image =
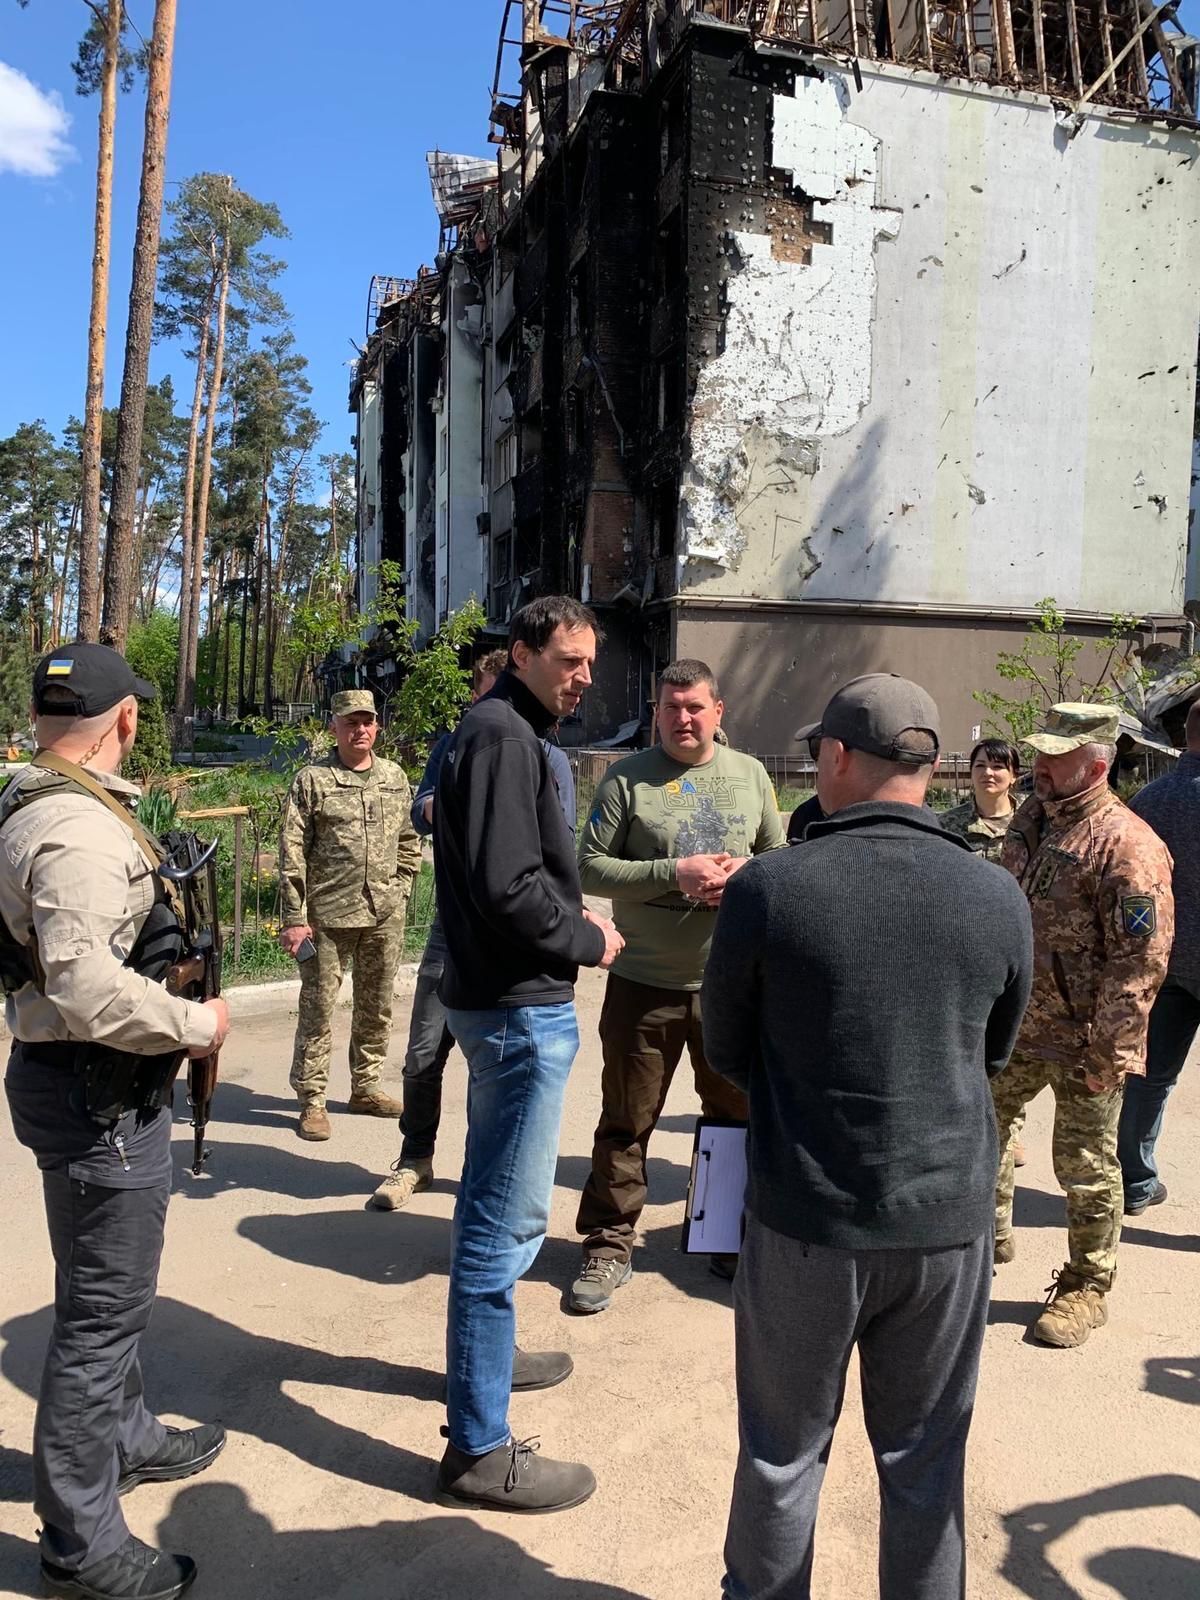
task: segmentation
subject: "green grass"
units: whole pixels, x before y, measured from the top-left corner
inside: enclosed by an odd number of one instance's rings
[[[282,950],[275,934],[262,930],[244,929],[241,945],[241,959],[235,968],[233,957],[233,938],[231,929],[226,932],[223,978],[225,986],[258,983],[294,977],[298,973],[295,961]]]

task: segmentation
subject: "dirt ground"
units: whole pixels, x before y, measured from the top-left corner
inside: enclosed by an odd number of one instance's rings
[[[521,1341],[529,1348],[568,1348],[577,1368],[567,1385],[513,1402],[516,1434],[541,1436],[547,1453],[588,1460],[600,1480],[597,1495],[578,1511],[535,1519],[446,1513],[429,1498],[439,1440],[449,1222],[465,1124],[462,1058],[451,1057],[435,1188],[399,1215],[364,1210],[364,1201],[399,1149],[393,1124],[337,1114],[328,1145],[299,1143],[287,1081],[293,1018],[285,1013],[242,1023],[225,1052],[208,1176],[198,1182],[183,1172],[191,1135],[183,1121],[158,1307],[143,1351],[149,1399],[169,1421],[222,1420],[230,1443],[210,1472],[184,1485],[143,1486],[124,1503],[139,1535],[199,1559],[196,1599],[439,1600],[509,1596],[529,1600],[716,1600],[736,1437],[730,1289],[678,1249],[696,1099],[685,1073],[676,1080],[650,1164],[652,1195],[632,1282],[599,1317],[569,1317],[561,1295],[575,1268],[574,1202],[586,1174],[601,1070],[595,1032],[602,981],[586,973],[579,994],[584,1045],[570,1084],[549,1239],[517,1298]],[[1200,1078],[1193,1066],[1171,1103],[1163,1150],[1170,1200],[1126,1229],[1111,1322],[1081,1351],[1033,1347],[1025,1334],[1063,1252],[1063,1206],[1049,1167],[1049,1100],[1036,1102],[1026,1135],[1031,1161],[1018,1177],[1018,1259],[997,1278],[970,1455],[967,1502],[971,1600],[1197,1600],[1200,1581]],[[36,1170],[0,1112],[0,1208],[5,1234],[0,1366],[0,1594],[38,1593],[28,1449],[52,1283]],[[875,1594],[876,1493],[853,1373],[823,1495],[814,1594],[821,1600],[867,1600]],[[332,1110],[344,1107],[346,1017],[341,1018]],[[390,1078],[397,1091],[408,1003],[398,1006]]]

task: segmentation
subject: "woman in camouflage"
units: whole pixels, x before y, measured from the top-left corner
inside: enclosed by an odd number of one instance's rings
[[[998,860],[1006,831],[1015,811],[1013,789],[1020,774],[1020,759],[1016,747],[1004,741],[988,739],[978,742],[971,753],[970,769],[973,797],[942,815],[943,828],[964,838],[972,850],[991,860]]]

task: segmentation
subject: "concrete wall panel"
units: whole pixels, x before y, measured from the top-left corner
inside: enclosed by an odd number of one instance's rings
[[[775,97],[773,165],[788,168],[830,238],[811,244],[811,262],[780,260],[769,234],[732,234],[725,349],[700,369],[682,497],[680,589],[711,595],[1028,607],[1050,593],[1077,611],[1176,612],[1183,606],[1197,321],[1200,316],[1200,144],[1193,134],[1091,116],[1072,139],[1051,106],[1034,98],[955,85],[903,70],[863,67],[863,93],[836,70]]]

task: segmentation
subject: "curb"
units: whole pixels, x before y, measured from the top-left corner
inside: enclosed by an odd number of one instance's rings
[[[255,984],[233,985],[222,991],[233,1020],[246,1019],[297,1011],[301,982],[296,978]],[[398,967],[393,986],[393,998],[405,998],[410,992],[418,971],[419,962],[407,962]],[[350,1006],[352,999],[352,980],[349,974],[343,978],[336,1004],[340,1007]]]
[[[296,1014],[300,989],[299,978],[255,984],[235,985],[222,991],[233,1020],[250,1019],[273,1015]],[[393,998],[407,998],[415,982],[419,966],[419,962],[406,962],[399,966],[393,986]],[[343,980],[337,1003],[340,1008],[352,1003],[352,980],[348,975]],[[0,1011],[0,1041],[7,1041],[10,1035]]]

